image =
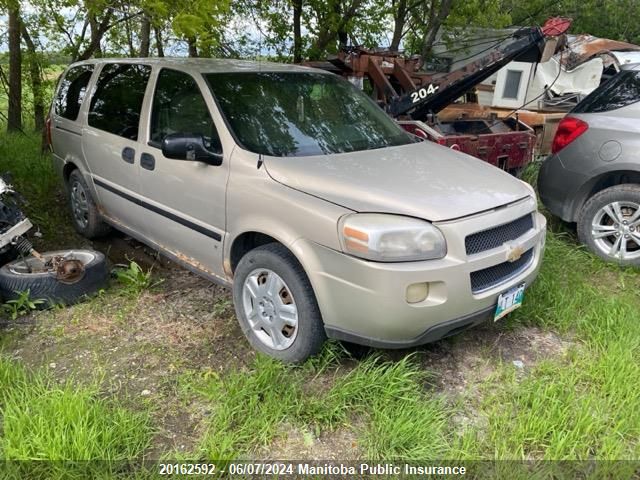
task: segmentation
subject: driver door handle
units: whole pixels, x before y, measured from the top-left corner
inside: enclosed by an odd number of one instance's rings
[[[140,164],[142,168],[146,169],[151,171],[155,169],[155,159],[151,154],[147,153],[142,153],[141,157],[140,158]]]

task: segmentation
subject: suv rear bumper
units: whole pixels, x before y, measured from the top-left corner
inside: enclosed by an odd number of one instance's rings
[[[403,348],[433,341],[484,321],[491,316],[500,294],[514,286],[522,284],[530,285],[536,278],[543,255],[546,221],[542,215],[534,211],[533,201],[523,201],[514,206],[465,219],[437,224],[448,242],[448,254],[443,259],[417,262],[393,263],[371,262],[356,258],[303,239],[296,241],[291,248],[303,264],[312,284],[325,324],[328,336],[358,343],[389,348]],[[464,243],[467,235],[515,220],[528,212],[534,214],[534,227],[518,239],[482,253],[467,256]],[[506,262],[514,244],[525,252],[532,251],[531,261],[503,282],[485,290],[472,292],[470,273]],[[409,304],[406,299],[407,287],[415,283],[429,283],[429,292],[425,300]]]

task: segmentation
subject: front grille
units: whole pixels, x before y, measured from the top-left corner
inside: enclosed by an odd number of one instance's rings
[[[509,223],[475,233],[466,237],[465,242],[466,251],[467,255],[475,254],[498,247],[509,241],[514,240],[520,237],[529,230],[533,228],[533,214],[528,214]]]
[[[505,262],[497,265],[473,272],[470,274],[472,293],[477,293],[489,289],[507,281],[516,276],[527,268],[531,263],[533,258],[534,250],[533,248],[526,252],[517,260],[513,262]]]

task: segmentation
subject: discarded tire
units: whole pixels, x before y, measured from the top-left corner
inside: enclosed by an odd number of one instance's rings
[[[80,301],[83,297],[93,294],[106,285],[109,275],[105,256],[100,252],[89,250],[65,250],[42,253],[42,259],[29,257],[12,261],[0,268],[0,295],[4,301],[17,298],[20,292],[29,291],[30,299],[40,299],[44,300],[43,306],[51,306],[57,304],[72,304]]]

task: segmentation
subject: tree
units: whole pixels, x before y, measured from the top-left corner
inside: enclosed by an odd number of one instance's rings
[[[18,131],[22,129],[22,93],[21,76],[22,66],[21,43],[21,25],[19,5],[18,1],[10,1],[7,6],[8,12],[8,36],[9,58],[9,71],[8,86],[9,94],[7,122],[7,131]]]
[[[42,131],[44,128],[45,106],[44,101],[44,94],[42,82],[42,70],[39,61],[38,52],[24,21],[21,26],[22,36],[27,47],[27,58],[29,69],[29,74],[33,99],[33,110],[34,126],[36,131]]]

